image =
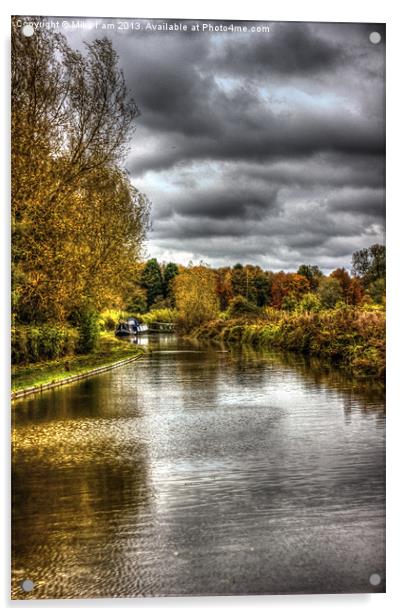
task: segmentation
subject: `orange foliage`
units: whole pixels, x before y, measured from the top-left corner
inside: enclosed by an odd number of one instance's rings
[[[282,271],[273,275],[272,284],[272,289],[271,293],[272,297],[271,304],[274,308],[280,309],[285,298],[290,296],[297,301],[300,300],[303,295],[308,292],[310,287],[309,282],[306,277],[298,274],[286,273]]]
[[[358,305],[361,301],[364,294],[364,290],[361,283],[359,279],[350,276],[345,268],[338,268],[332,272],[330,276],[335,279],[339,282],[341,287],[344,301],[348,304],[353,305]]]

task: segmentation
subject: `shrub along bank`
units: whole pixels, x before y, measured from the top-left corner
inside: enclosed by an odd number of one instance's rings
[[[95,350],[85,354],[69,354],[49,359],[12,366],[12,391],[17,391],[53,382],[58,382],[67,377],[85,374],[96,368],[110,365],[122,360],[144,353],[144,349],[125,340],[116,339],[112,333],[102,333]]]
[[[344,306],[336,309],[307,313],[289,313],[281,311],[271,310],[263,317],[252,319],[248,317],[221,319],[207,322],[193,331],[193,335],[198,338],[238,344],[248,344],[258,347],[273,347],[322,357],[356,376],[384,379],[385,373],[385,315],[383,311],[365,311],[352,307]]]
[[[14,325],[11,329],[12,390],[16,391],[49,383],[61,381],[67,377],[86,374],[95,368],[109,366],[121,360],[131,358],[144,350],[126,340],[117,339],[111,329],[115,327],[112,315],[107,314],[103,320],[93,309],[83,309],[73,315],[69,324]]]

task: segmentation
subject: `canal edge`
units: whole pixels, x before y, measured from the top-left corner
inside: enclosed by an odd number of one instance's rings
[[[11,393],[11,401],[27,396],[32,395],[61,386],[69,384],[113,369],[123,365],[131,363],[144,356],[143,352],[136,354],[138,355],[103,366],[75,375],[61,379],[58,381],[54,381],[36,386],[16,391]]]

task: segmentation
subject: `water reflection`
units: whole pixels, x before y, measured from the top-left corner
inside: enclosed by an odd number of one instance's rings
[[[26,577],[35,581],[35,597],[103,596],[106,589],[128,591],[137,595],[141,590],[134,571],[130,588],[121,588],[117,566],[120,559],[125,560],[125,541],[120,539],[130,532],[134,532],[142,511],[147,507],[151,496],[147,488],[147,465],[146,446],[135,434],[127,433],[127,426],[119,425],[110,426],[108,421],[100,420],[92,422],[67,420],[21,427],[15,437],[13,452],[13,562],[14,592],[16,598],[27,598],[17,584]]]
[[[353,377],[322,359],[288,352],[260,350],[247,346],[243,346],[241,352],[242,361],[245,361],[246,365],[251,363],[255,367],[266,368],[268,362],[275,365],[277,370],[281,365],[283,370],[290,369],[301,374],[307,387],[319,391],[330,389],[344,399],[347,407],[348,402],[356,400],[356,409],[363,410],[378,410],[385,411],[385,385],[383,381],[374,378],[358,379]],[[238,350],[232,349],[233,354],[238,356]]]
[[[82,382],[14,403],[13,486],[13,596],[28,598],[18,585],[27,577],[37,583],[29,597],[72,597],[307,592],[383,592],[385,571],[384,540],[384,399],[379,388],[359,386],[336,371],[299,357],[242,349],[226,349],[190,343],[171,336],[149,336],[151,353],[140,360]],[[374,571],[382,576],[382,583],[373,589],[367,580]]]

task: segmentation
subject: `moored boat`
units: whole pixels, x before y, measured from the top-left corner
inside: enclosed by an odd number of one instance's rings
[[[147,324],[140,324],[138,320],[132,317],[124,321],[120,321],[115,330],[115,335],[119,337],[123,337],[136,336],[149,330]]]

